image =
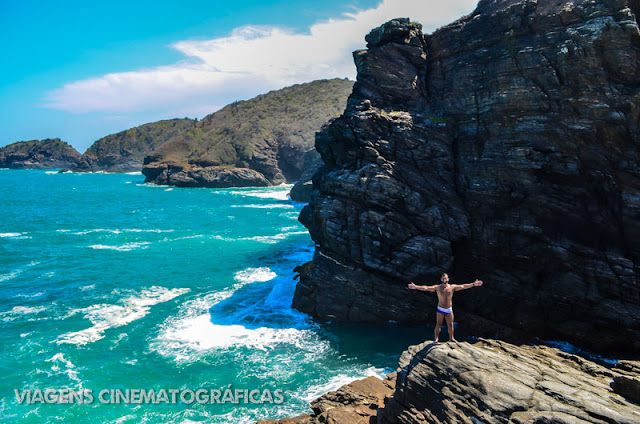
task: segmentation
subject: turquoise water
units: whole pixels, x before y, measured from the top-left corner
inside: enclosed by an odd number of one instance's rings
[[[98,422],[127,423],[243,423],[310,412],[309,401],[354,379],[393,371],[405,347],[430,337],[431,328],[321,324],[290,308],[295,285],[293,268],[311,258],[314,244],[297,220],[300,207],[288,199],[289,186],[261,189],[180,189],[144,184],[142,174],[86,174],[0,170],[0,391],[1,422],[51,423]],[[267,391],[282,390],[283,402],[247,403],[103,403],[97,399],[100,391],[133,389],[197,391],[228,388]],[[95,402],[62,404],[18,403],[14,389],[23,394],[25,389],[91,391]]]

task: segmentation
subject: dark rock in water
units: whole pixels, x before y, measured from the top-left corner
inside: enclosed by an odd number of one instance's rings
[[[152,162],[148,164],[145,163],[144,173],[148,181],[152,181],[157,184],[167,185],[171,185],[179,187],[199,187],[218,188],[241,187],[265,187],[271,184],[261,173],[249,168],[227,168],[212,166],[211,167],[197,168],[172,164]],[[153,160],[151,156],[145,160]]]
[[[74,166],[80,158],[80,153],[67,143],[59,139],[50,139],[23,141],[10,144],[0,148],[0,168],[25,169],[44,169],[67,168]]]
[[[442,423],[552,423],[556,424],[585,423],[640,423],[640,406],[611,391],[610,384],[612,380],[623,377],[618,371],[609,369],[579,357],[546,347],[516,346],[497,341],[482,340],[474,344],[465,343],[423,344],[410,347],[400,358],[395,391],[377,417],[377,424]]]
[[[93,172],[97,171],[118,172],[141,172],[144,157],[169,140],[195,127],[197,120],[186,119],[178,119],[164,120],[143,125],[101,138],[89,147],[73,170],[77,172]]]
[[[640,374],[637,361],[633,367],[608,368],[574,355],[544,346],[517,346],[499,341],[482,339],[474,343],[441,343],[436,345],[430,342],[410,347],[401,356],[398,369],[384,381],[371,377],[351,383],[312,402],[313,413],[291,418],[259,421],[258,424],[317,424],[321,423],[432,424],[466,423],[503,424],[545,423],[562,424],[587,423],[631,424],[640,422],[640,406],[625,392],[617,391],[616,385],[626,388],[629,381],[636,381]]]
[[[300,217],[318,245],[311,268],[301,276],[292,305],[321,319],[376,322],[433,320],[436,296],[406,290],[408,281],[436,283],[441,272],[451,272],[454,283],[483,278],[485,287],[455,294],[456,319],[476,334],[516,339],[530,335],[546,340],[566,340],[592,350],[640,352],[640,100],[640,30],[626,1],[482,0],[475,12],[425,37],[409,19],[395,19],[368,34],[368,49],[353,53],[359,74],[344,114],[319,133],[315,145],[325,164],[314,177],[314,193]]]
[[[314,134],[330,119],[341,114],[353,85],[353,81],[334,79],[295,85],[261,95],[247,101],[235,102],[195,123],[194,127],[173,137],[145,158],[143,170],[147,182],[194,187],[266,186],[299,181],[308,166],[314,166],[313,171],[317,169],[308,153],[313,150]]]

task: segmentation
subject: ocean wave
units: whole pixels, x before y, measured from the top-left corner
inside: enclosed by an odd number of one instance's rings
[[[78,235],[84,235],[92,233],[109,233],[113,234],[130,233],[167,233],[174,232],[173,228],[168,230],[156,229],[104,229],[98,228],[100,229],[94,229],[75,232],[71,234]],[[58,232],[68,232],[71,230],[55,230]]]
[[[375,376],[381,379],[386,378],[386,373],[384,369],[371,366],[365,369],[356,369],[346,373],[341,373],[331,377],[328,381],[310,386],[298,396],[303,400],[310,402],[331,391],[334,391],[346,384],[348,384],[356,380],[363,379],[371,376]]]
[[[57,174],[60,172],[58,171],[46,171],[45,174],[49,174],[49,175],[53,174]]]
[[[0,274],[0,282],[2,282],[10,280],[16,277],[21,274],[29,268],[30,268],[39,264],[40,264],[40,262],[34,261],[21,268],[19,268],[9,272],[5,274]]]
[[[98,250],[107,250],[126,251],[130,251],[138,249],[146,249],[152,243],[148,242],[133,242],[127,243],[119,246],[103,245],[100,244],[96,245],[91,245],[87,247]]]
[[[30,294],[18,294],[14,297],[23,298],[34,298],[42,296],[46,292],[36,292],[38,293]]]
[[[316,339],[314,331],[307,329],[285,328],[274,328],[262,327],[251,329],[241,325],[218,325],[211,322],[211,317],[208,313],[194,317],[190,317],[175,321],[163,329],[158,336],[158,341],[163,344],[160,353],[173,356],[179,361],[194,357],[189,353],[213,350],[227,350],[233,348],[243,347],[256,350],[264,351],[278,345],[286,344],[293,345],[300,349],[313,349],[311,341]]]
[[[0,233],[0,238],[20,239],[27,239],[32,237],[30,237],[25,235],[29,233],[20,232],[22,233],[16,233],[10,232],[12,233]]]
[[[14,306],[11,310],[4,312],[0,313],[1,321],[13,321],[17,319],[21,318],[27,315],[36,315],[47,310],[47,307],[41,306]],[[34,320],[33,318],[28,320]]]
[[[294,207],[293,205],[289,204],[283,204],[277,203],[279,204],[257,204],[235,205],[231,205],[232,208],[243,208],[266,209],[274,209],[278,208],[289,209],[293,209]]]
[[[234,279],[243,285],[248,284],[255,282],[263,282],[271,280],[277,276],[277,274],[267,267],[262,267],[258,268],[248,268],[244,270],[238,272],[234,275]]]
[[[98,304],[72,311],[68,316],[83,312],[85,317],[90,320],[93,326],[81,331],[66,333],[55,339],[58,344],[66,343],[80,345],[92,343],[105,337],[105,331],[109,329],[124,326],[145,316],[149,313],[151,306],[168,301],[189,291],[189,288],[180,288],[170,289],[154,286],[135,295],[123,299],[117,304]]]
[[[67,376],[72,380],[82,385],[82,381],[78,376],[78,372],[74,364],[69,360],[65,357],[63,353],[57,353],[50,358],[45,360],[45,362],[52,362],[51,370],[52,370],[54,374],[63,374]]]
[[[249,268],[236,272],[234,276],[235,284],[227,288],[190,301],[183,305],[183,312],[177,317],[172,317],[166,321],[153,344],[158,352],[166,356],[172,356],[179,362],[196,358],[192,353],[218,349],[227,349],[237,345],[263,350],[272,345],[286,342],[295,344],[295,340],[301,335],[297,332],[308,330],[263,328],[249,329],[241,325],[216,325],[211,322],[211,316],[208,311],[213,306],[231,297],[236,291],[245,286],[257,282],[265,282],[276,278],[277,274],[267,267],[259,268]]]
[[[283,190],[280,188],[278,189],[253,190],[247,191],[230,191],[229,193],[234,195],[238,195],[246,197],[250,197],[266,199],[289,200],[289,190]],[[288,188],[291,186],[282,186]]]

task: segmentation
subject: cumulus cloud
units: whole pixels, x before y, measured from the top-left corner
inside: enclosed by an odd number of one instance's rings
[[[185,60],[175,64],[130,72],[112,73],[95,78],[72,82],[46,94],[46,107],[76,113],[99,112],[122,113],[161,109],[172,110],[178,109],[201,110],[212,101],[220,105],[239,98],[248,98],[267,91],[289,85],[324,78],[342,77],[356,78],[351,52],[365,46],[364,36],[373,28],[395,17],[408,17],[423,24],[423,31],[430,32],[473,10],[478,0],[383,0],[377,7],[344,14],[338,18],[316,23],[305,32],[297,32],[288,28],[265,26],[245,26],[237,28],[228,36],[204,41],[187,40],[174,43],[170,47],[185,55]]]

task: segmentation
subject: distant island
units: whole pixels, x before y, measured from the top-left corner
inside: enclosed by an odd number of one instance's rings
[[[10,144],[0,148],[0,168],[23,169],[47,169],[66,168],[74,166],[81,157],[80,153],[67,143],[57,138],[52,139],[21,141]]]

